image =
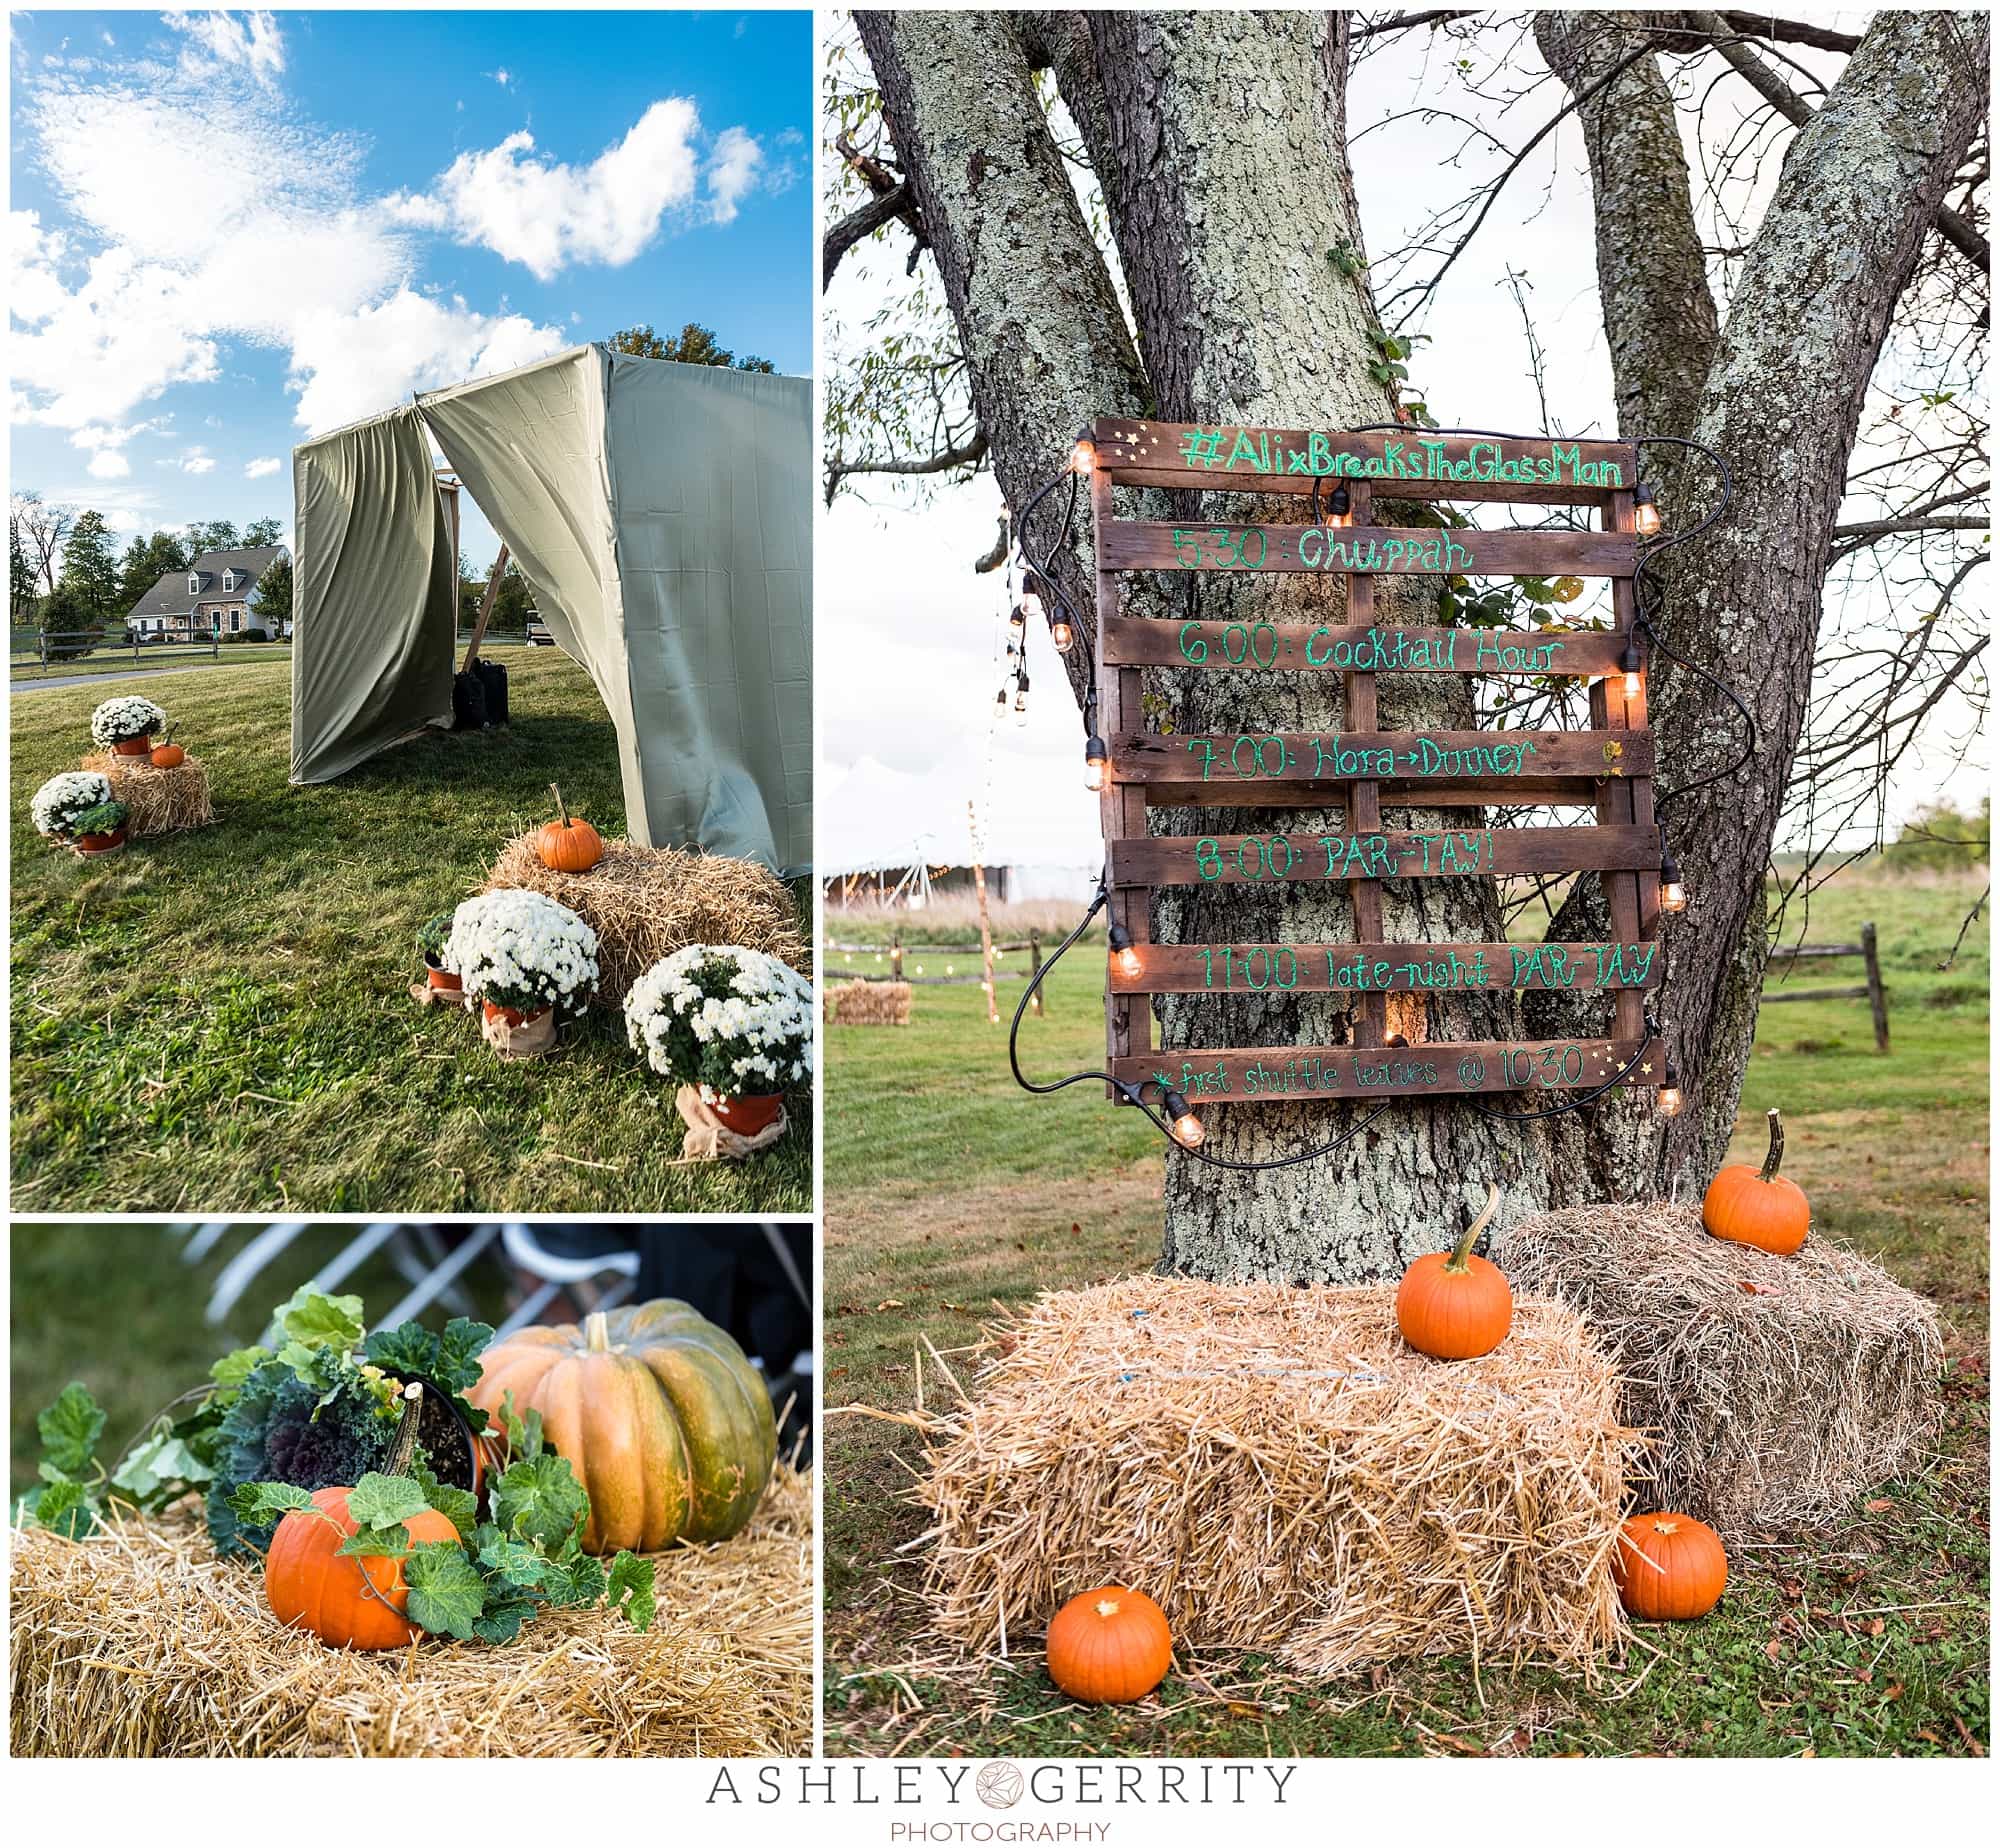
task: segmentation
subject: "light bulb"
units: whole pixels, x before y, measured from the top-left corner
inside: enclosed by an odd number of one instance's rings
[[[1328,524],[1337,527],[1350,527],[1353,523],[1351,496],[1345,484],[1336,487],[1330,498]]]
[[[1168,1090],[1165,1096],[1165,1109],[1170,1121],[1171,1132],[1177,1142],[1187,1149],[1199,1148],[1206,1137],[1201,1123],[1184,1096],[1176,1091]]]
[[[1011,639],[1017,641],[1024,636],[1026,621],[1026,613],[1023,606],[1017,605],[1010,614],[1008,625]]]
[[[1070,469],[1079,476],[1088,476],[1097,464],[1095,446],[1088,430],[1080,431],[1071,450]]]
[[[1024,590],[1019,607],[1029,621],[1042,619],[1044,612],[1043,602],[1031,578]]]
[[[1680,913],[1686,909],[1687,896],[1680,869],[1670,852],[1663,856],[1660,878],[1659,908],[1664,913]]]
[[[1127,931],[1114,923],[1109,930],[1109,950],[1112,963],[1117,973],[1123,978],[1136,981],[1144,973],[1142,960]]]
[[[1029,688],[1029,677],[1024,672],[1018,677],[1013,705],[1018,724],[1025,725],[1027,712],[1027,699]]]
[[[1684,1099],[1677,1073],[1670,1062],[1665,1073],[1665,1080],[1657,1094],[1656,1103],[1659,1114],[1669,1118],[1677,1117],[1683,1109]]]
[[[996,693],[995,706],[997,713],[1004,713],[1007,703],[1007,690],[1004,684]]]
[[[1629,637],[1621,656],[1621,667],[1624,673],[1624,691],[1627,701],[1637,699],[1643,690],[1643,662],[1635,637]]]
[[[1650,486],[1641,482],[1634,489],[1634,515],[1635,529],[1639,536],[1646,538],[1656,537],[1662,531],[1662,521],[1654,492]]]
[[[1085,784],[1087,791],[1101,792],[1106,785],[1108,766],[1108,750],[1102,738],[1094,734],[1087,738],[1085,756]]]
[[[1058,653],[1066,654],[1073,648],[1075,637],[1071,624],[1065,619],[1058,617],[1053,620],[1050,625],[1051,640]]]

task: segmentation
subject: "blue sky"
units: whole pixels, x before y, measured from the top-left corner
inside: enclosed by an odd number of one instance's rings
[[[11,15],[11,487],[102,510],[123,536],[200,519],[290,518],[290,449],[307,435],[381,410],[409,392],[512,366],[643,320],[665,333],[697,319],[738,354],[757,353],[791,374],[811,370],[810,17],[802,12],[312,12],[204,14],[34,12]],[[471,521],[465,545],[475,561],[491,553],[490,530]]]

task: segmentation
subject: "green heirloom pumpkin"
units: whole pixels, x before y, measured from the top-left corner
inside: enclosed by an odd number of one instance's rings
[[[587,1552],[655,1551],[680,1539],[701,1542],[729,1537],[748,1524],[769,1479],[777,1453],[775,1424],[766,1384],[731,1337],[684,1302],[665,1299],[588,1316],[584,1324],[526,1328],[487,1348],[473,1402],[497,1418],[510,1391],[517,1412],[540,1411],[547,1443],[567,1460],[589,1495],[592,1513],[582,1541]]]

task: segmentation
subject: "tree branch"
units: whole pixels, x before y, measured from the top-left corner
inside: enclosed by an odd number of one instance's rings
[[[914,476],[942,473],[983,462],[988,452],[988,442],[983,432],[976,431],[968,441],[922,459],[886,457],[849,460],[835,456],[828,458],[825,467],[825,498],[830,506],[841,480],[860,474]]]
[[[1732,16],[1705,10],[1690,10],[1686,17],[1694,28],[1710,35],[1712,47],[1773,108],[1795,126],[1803,128],[1817,112],[1732,31]],[[1934,218],[1939,232],[1983,273],[1990,265],[1990,244],[1961,214],[1940,203]]]
[[[929,240],[915,194],[907,182],[885,164],[860,150],[846,132],[836,138],[835,148],[874,195],[870,202],[831,226],[823,239],[822,290],[829,285],[839,264],[851,248],[890,221],[904,222],[916,244],[911,259],[914,264],[916,252],[928,247]]]

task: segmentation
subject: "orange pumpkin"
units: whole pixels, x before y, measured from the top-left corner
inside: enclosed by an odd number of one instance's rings
[[[169,769],[181,766],[187,760],[183,746],[169,742],[163,742],[152,747],[150,754],[150,762],[155,768]]]
[[[573,873],[587,872],[603,858],[603,842],[597,831],[586,821],[570,816],[556,785],[550,784],[561,819],[544,825],[537,834],[536,849],[541,862],[552,870]]]
[[[565,1458],[589,1495],[592,1515],[581,1539],[586,1552],[656,1551],[678,1540],[709,1541],[730,1537],[748,1523],[770,1479],[778,1445],[768,1388],[733,1338],[683,1302],[664,1299],[587,1315],[584,1324],[525,1328],[491,1344],[481,1358],[482,1377],[468,1397],[497,1421],[510,1392],[517,1412],[540,1411],[548,1445]]]
[[[1130,1702],[1143,1698],[1159,1685],[1171,1665],[1172,1640],[1167,1620],[1157,1604],[1146,1595],[1121,1587],[1105,1586],[1070,1599],[1049,1624],[1046,1643],[1048,1670],[1057,1687],[1074,1699],[1102,1703]]]
[[[1783,1132],[1778,1108],[1768,1110],[1769,1147],[1761,1169],[1744,1164],[1727,1165],[1717,1175],[1704,1196],[1702,1212],[1703,1224],[1711,1234],[1780,1255],[1794,1255],[1804,1244],[1810,1227],[1810,1206],[1801,1188],[1778,1173],[1783,1151]]]
[[[1407,1270],[1397,1291],[1397,1323],[1406,1342],[1433,1358],[1452,1360],[1469,1359],[1489,1353],[1502,1342],[1511,1328],[1512,1296],[1505,1276],[1489,1260],[1471,1253],[1472,1244],[1494,1215],[1500,1195],[1490,1182],[1486,1204],[1448,1253],[1432,1253],[1419,1257]]]
[[[1615,1580],[1626,1611],[1642,1621],[1689,1620],[1705,1616],[1719,1600],[1727,1582],[1727,1556],[1721,1540],[1709,1526],[1684,1514],[1661,1512],[1624,1521],[1613,1563]]]
[[[337,1549],[360,1528],[347,1509],[352,1487],[331,1485],[312,1494],[315,1513],[289,1511],[278,1525],[266,1557],[265,1589],[273,1613],[287,1626],[307,1629],[331,1646],[367,1650],[404,1647],[423,1632],[406,1617],[408,1595],[400,1559],[342,1556]],[[401,1475],[407,1472],[417,1441],[422,1387],[412,1384],[385,1474]],[[448,1516],[427,1509],[402,1523],[413,1543],[458,1540],[458,1534]]]

